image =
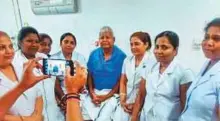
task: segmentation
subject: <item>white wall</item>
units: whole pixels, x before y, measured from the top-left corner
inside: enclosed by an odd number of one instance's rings
[[[116,44],[122,48],[127,54],[130,54],[129,43],[129,36],[136,31],[144,31],[149,32],[152,36],[152,40],[160,32],[166,30],[172,30],[178,33],[180,37],[180,42],[179,57],[182,61],[190,66],[197,72],[204,60],[201,50],[196,51],[192,49],[192,40],[200,41],[203,36],[203,30],[205,23],[206,23],[215,17],[220,16],[220,0],[147,0],[80,0],[80,12],[75,14],[57,15],[37,16],[32,13],[30,4],[30,0],[19,0],[21,10],[22,20],[32,26],[38,29],[39,32],[45,32],[52,36],[54,42],[52,50],[52,53],[56,52],[59,47],[59,39],[62,33],[67,32],[71,32],[76,35],[78,43],[77,50],[87,57],[92,49],[92,43],[97,40],[100,27],[107,25],[111,26],[115,32],[116,40]],[[13,26],[15,28],[14,21],[7,19],[13,19],[12,4],[7,0],[0,0],[0,13],[1,17],[0,28],[9,32]]]
[[[17,21],[16,23],[17,16],[15,16],[17,13],[16,8],[17,10],[16,4],[15,2],[14,7],[13,9],[13,4],[12,0],[0,0],[0,17],[1,15],[0,20],[0,30],[7,32],[10,36],[15,36],[20,26],[18,25],[20,25],[20,21]]]

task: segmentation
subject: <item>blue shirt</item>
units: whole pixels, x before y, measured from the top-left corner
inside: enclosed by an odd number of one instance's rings
[[[218,120],[217,117],[216,109],[219,107],[220,103],[220,62],[218,62],[208,70],[208,71],[204,73],[208,65],[209,61],[208,60],[201,71],[197,77],[198,78],[194,81],[193,82],[187,92],[187,97],[185,107],[185,109],[184,109],[180,119],[182,121],[216,121]]]
[[[112,54],[110,58],[111,59],[105,60],[104,57],[103,48],[98,48],[91,52],[87,65],[88,69],[92,76],[93,80],[94,88],[99,90],[106,89],[112,89],[116,84],[120,77],[121,72],[122,68],[123,62],[126,56],[125,53],[116,46],[115,47],[114,45]]]

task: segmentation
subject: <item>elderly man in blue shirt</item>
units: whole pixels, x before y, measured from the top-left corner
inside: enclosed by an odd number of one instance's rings
[[[117,96],[119,85],[119,81],[123,62],[126,56],[124,52],[114,45],[115,38],[113,32],[111,28],[107,26],[104,26],[100,31],[99,35],[100,47],[91,52],[87,65],[89,74],[88,77],[88,83],[89,93],[86,98],[86,99],[83,103],[83,114],[84,120],[103,121],[109,121],[111,120],[111,116],[113,113],[117,104],[117,100],[118,94]]]

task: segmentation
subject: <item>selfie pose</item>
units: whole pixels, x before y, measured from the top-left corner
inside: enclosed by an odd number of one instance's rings
[[[36,76],[34,73],[33,69],[41,69],[41,65],[37,62],[41,59],[39,58],[34,58],[27,61],[24,65],[24,69],[20,79],[18,79],[18,75],[19,69],[17,68],[11,63],[14,56],[14,51],[11,40],[7,34],[1,31],[0,32],[0,61],[4,63],[0,63],[0,121],[41,121],[45,120],[42,115],[42,106],[39,107],[39,103],[35,103],[37,108],[33,109],[35,99],[34,96],[37,96],[35,90],[35,85],[44,79],[50,77],[46,75]],[[87,74],[85,68],[80,67],[80,65],[76,65],[76,73],[73,77],[71,74],[71,71],[68,67],[66,70],[65,81],[67,92],[69,95],[66,100],[67,104],[67,117],[66,121],[83,121],[81,113],[79,104],[79,100],[77,99],[77,95],[86,82],[86,78]],[[25,103],[29,105],[21,105],[21,103]]]
[[[9,111],[7,113],[1,112],[1,108],[0,111],[0,115],[5,117],[0,117],[5,121],[9,121],[32,120],[43,121],[43,113],[42,115],[43,108],[43,100],[40,91],[37,86],[34,86],[32,88],[26,91],[22,90],[19,91],[14,93],[15,97],[19,98],[13,103],[11,100],[9,100],[0,106],[0,108],[10,107]],[[30,69],[28,70],[30,74],[26,76],[22,74],[21,68],[17,68],[15,64],[11,62],[13,59],[15,54],[12,43],[9,36],[5,33],[4,32],[0,32],[0,82],[0,97],[4,96],[9,91],[15,89],[13,88],[18,88],[20,81],[32,81],[28,79],[33,79],[33,86],[34,82],[46,78],[46,76],[42,76],[38,78],[34,75],[32,71],[30,73]],[[19,97],[18,93],[20,92],[22,93]],[[32,66],[38,66],[33,64],[32,64]],[[27,67],[28,63],[27,63],[25,67]],[[9,99],[14,99],[13,97]],[[24,105],[24,104],[28,104],[29,105]]]

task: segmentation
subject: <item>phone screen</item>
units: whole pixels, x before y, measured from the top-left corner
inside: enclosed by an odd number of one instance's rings
[[[68,65],[71,69],[71,74],[72,76],[74,71],[73,68],[74,70],[73,66],[73,62],[68,60],[56,59],[43,59],[43,72],[45,75],[60,76],[64,76],[65,74],[66,67],[68,67]]]

